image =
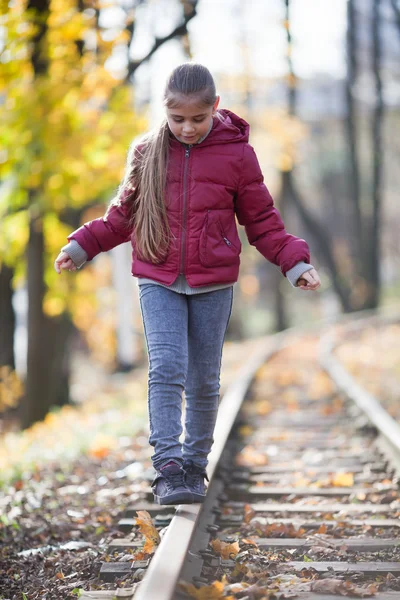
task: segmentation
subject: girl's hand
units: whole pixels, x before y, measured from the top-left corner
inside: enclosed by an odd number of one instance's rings
[[[319,276],[315,269],[310,269],[302,274],[300,278],[297,281],[297,287],[303,290],[307,290],[314,291],[319,288],[321,284]]]
[[[74,264],[72,260],[66,252],[63,251],[62,250],[56,259],[54,265],[55,270],[60,274],[61,273],[61,269],[72,271],[76,271],[77,269],[76,265]]]

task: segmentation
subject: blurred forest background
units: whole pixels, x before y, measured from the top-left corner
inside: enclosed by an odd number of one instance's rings
[[[87,400],[101,376],[137,368],[147,362],[136,280],[130,274],[131,247],[128,243],[98,257],[78,272],[57,274],[53,263],[69,233],[88,220],[102,216],[123,175],[127,150],[132,139],[156,125],[161,116],[161,94],[167,74],[178,64],[190,59],[204,63],[214,74],[222,106],[238,113],[251,124],[251,141],[259,157],[267,185],[290,233],[306,239],[311,247],[311,261],[321,275],[322,287],[313,295],[293,289],[280,272],[247,243],[244,229],[238,226],[243,245],[240,279],[235,286],[235,302],[226,340],[246,340],[298,324],[311,324],[323,317],[400,303],[399,237],[400,219],[398,158],[400,143],[400,0],[338,0],[328,3],[306,0],[15,0],[1,3],[0,40],[0,407],[3,417],[14,415],[23,429],[44,418],[50,409]]]

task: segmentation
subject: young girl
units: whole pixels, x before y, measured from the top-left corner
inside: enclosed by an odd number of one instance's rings
[[[310,263],[310,252],[306,242],[286,232],[282,220],[264,183],[258,160],[249,141],[249,124],[230,110],[220,109],[213,79],[207,68],[196,63],[185,63],[173,70],[167,82],[164,95],[166,117],[157,131],[148,134],[129,149],[125,176],[104,216],[86,223],[66,238],[70,241],[61,251],[55,262],[55,269],[74,271],[100,253],[128,241],[132,243],[132,274],[138,278],[140,302],[149,361],[148,398],[150,433],[149,442],[154,448],[152,459],[156,474],[152,485],[155,501],[161,504],[203,502],[206,492],[206,472],[219,402],[221,356],[225,335],[232,309],[233,287],[238,278],[241,248],[235,218],[244,226],[249,242],[270,262],[277,265],[293,286],[305,290],[316,290],[320,285],[318,274]],[[180,444],[183,389],[186,400],[185,441]]]

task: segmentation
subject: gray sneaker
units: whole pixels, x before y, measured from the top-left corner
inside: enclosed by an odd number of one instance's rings
[[[188,488],[185,482],[185,474],[180,463],[174,460],[170,460],[169,462],[158,470],[156,470],[157,474],[151,485],[155,502],[161,505],[188,504],[194,503],[193,496],[191,492]]]

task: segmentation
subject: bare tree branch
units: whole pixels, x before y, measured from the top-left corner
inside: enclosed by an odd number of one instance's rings
[[[162,45],[178,36],[183,36],[187,34],[187,25],[189,21],[195,17],[197,13],[196,9],[198,0],[193,0],[193,1],[184,3],[184,18],[183,22],[176,26],[175,29],[166,36],[162,38],[155,38],[153,46],[147,54],[139,60],[133,61],[129,61],[127,75],[125,80],[126,84],[137,69],[140,66],[150,58]]]

